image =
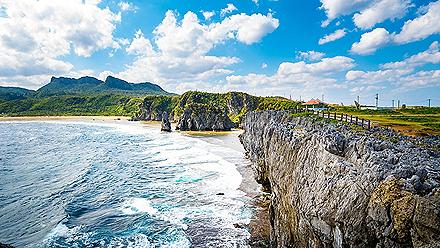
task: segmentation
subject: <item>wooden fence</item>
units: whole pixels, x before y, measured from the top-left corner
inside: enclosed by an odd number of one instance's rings
[[[306,112],[311,113],[323,118],[329,119],[333,119],[335,120],[357,125],[362,127],[363,128],[370,129],[373,127],[373,123],[369,120],[361,118],[352,115],[334,112],[324,111],[319,111],[304,109],[295,109],[291,111],[294,114],[300,113],[304,113]]]

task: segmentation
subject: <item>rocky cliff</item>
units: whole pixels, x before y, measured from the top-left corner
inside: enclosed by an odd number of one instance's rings
[[[292,101],[284,98],[274,97],[258,97],[239,92],[231,92],[223,94],[190,91],[185,93],[181,96],[150,96],[146,97],[140,107],[140,111],[133,118],[133,120],[151,120],[160,121],[164,112],[169,114],[171,120],[178,122],[176,129],[197,131],[198,130],[209,130],[213,131],[226,130],[239,126],[244,115],[250,111],[266,109],[292,109],[298,107],[298,102]]]
[[[408,137],[402,137],[390,131],[384,130],[363,130],[342,124],[328,123],[314,117],[295,117],[284,112],[265,111],[246,114],[243,124],[245,132],[239,137],[253,163],[253,168],[256,179],[271,193],[270,215],[271,225],[271,242],[274,247],[440,247],[440,156],[438,139],[433,143],[434,149],[420,147],[426,145]]]

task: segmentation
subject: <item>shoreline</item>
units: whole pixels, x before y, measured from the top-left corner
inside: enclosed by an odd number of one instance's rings
[[[0,117],[0,122],[3,121],[61,121],[67,120],[72,121],[129,121],[131,117],[123,116],[18,116],[14,117]]]
[[[239,163],[235,163],[238,171],[242,177],[242,181],[240,185],[239,190],[243,191],[250,200],[249,204],[254,208],[254,214],[248,224],[237,223],[235,228],[244,228],[248,230],[250,234],[248,242],[251,248],[262,247],[269,247],[270,230],[268,210],[268,204],[270,200],[267,194],[260,190],[260,185],[255,181],[250,162],[245,156],[244,149],[239,140],[239,136],[244,131],[240,129],[236,129],[229,131],[222,131],[218,132],[210,131],[173,131],[183,135],[203,140],[207,142],[232,149],[243,154],[243,157]],[[130,122],[130,117],[118,116],[23,116],[21,117],[0,117],[0,123],[14,121],[18,122],[35,121],[61,121],[84,122],[121,123],[126,124]],[[160,129],[161,121],[140,121],[139,124],[146,127]]]
[[[237,228],[246,228],[250,234],[250,237],[247,244],[252,248],[270,247],[270,224],[269,213],[270,195],[261,190],[261,185],[256,182],[251,166],[251,162],[245,157],[245,151],[239,140],[239,135],[243,133],[243,130],[234,130],[226,133],[222,132],[218,133],[214,132],[192,132],[189,134],[183,134],[187,135],[204,140],[204,141],[216,144],[220,144],[225,147],[241,152],[243,155],[242,164],[236,164],[237,171],[242,175],[242,181],[239,190],[243,191],[250,200],[250,204],[254,209],[254,213],[248,224],[242,224],[238,223],[234,225]]]

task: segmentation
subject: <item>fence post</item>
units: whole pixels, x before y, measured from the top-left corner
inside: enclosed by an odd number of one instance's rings
[[[364,127],[364,119],[361,119],[362,127],[363,129]]]
[[[356,125],[358,125],[358,117],[356,115]]]
[[[370,129],[371,122],[372,121],[368,120],[368,129]]]

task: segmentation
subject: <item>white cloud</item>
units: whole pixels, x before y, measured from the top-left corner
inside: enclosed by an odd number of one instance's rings
[[[436,64],[440,63],[440,59],[439,46],[438,42],[433,42],[428,50],[421,52],[401,61],[388,63],[382,65],[380,70],[372,71],[361,71],[357,70],[348,71],[345,76],[348,83],[355,85],[360,89],[365,89],[367,85],[391,85],[396,89],[400,91],[411,90],[416,88],[435,87],[440,85],[440,70],[422,71],[416,71],[416,68],[429,63]]]
[[[318,43],[321,45],[334,41],[340,39],[346,35],[345,29],[339,29],[332,33],[328,35],[327,35],[320,39]]]
[[[376,28],[370,32],[364,33],[361,37],[360,41],[353,44],[351,50],[351,52],[355,54],[366,55],[374,53],[376,50],[392,42],[392,37],[386,29],[382,28]]]
[[[386,20],[393,20],[404,16],[409,8],[412,7],[411,0],[354,0],[350,1],[342,0],[321,0],[321,7],[325,12],[327,16],[326,20],[322,22],[322,27],[326,27],[335,19],[339,17],[354,14],[353,19],[356,26],[363,29],[368,29],[373,28],[376,24],[384,22]]]
[[[406,21],[400,33],[395,36],[395,42],[399,44],[412,42],[424,39],[431,35],[440,33],[440,1],[430,3],[427,7],[427,12],[423,15],[416,18],[412,20]]]
[[[227,14],[234,12],[232,11],[236,11],[238,10],[235,6],[234,4],[230,3],[228,3],[226,8],[222,9],[221,10],[221,15],[222,17],[226,15]]]
[[[297,58],[299,59],[303,59],[309,61],[318,61],[322,59],[325,55],[325,53],[313,51],[309,51],[305,52],[299,51],[298,54]]]
[[[0,61],[0,77],[28,76],[66,73],[73,69],[73,65],[60,59],[60,57],[70,54],[72,50],[76,55],[87,57],[96,51],[107,48],[116,48],[120,46],[113,37],[114,25],[120,21],[120,15],[113,13],[107,8],[101,8],[97,6],[100,1],[88,1],[84,2],[80,0],[67,1],[35,0],[23,1],[3,0],[0,5],[5,10],[5,16],[0,19],[0,53],[3,57]]]
[[[431,35],[440,33],[440,25],[438,24],[440,19],[440,1],[431,3],[427,6],[420,8],[427,12],[412,20],[406,21],[400,33],[396,34],[395,33],[391,34],[384,28],[377,28],[372,31],[363,34],[360,41],[352,45],[351,53],[354,53],[364,55],[371,54],[381,47],[392,44],[404,44],[424,39]]]
[[[137,55],[133,63],[127,66],[124,71],[117,73],[105,72],[105,75],[112,74],[134,82],[149,81],[159,83],[171,91],[182,91],[196,88],[201,89],[208,89],[213,85],[205,83],[223,79],[224,76],[233,72],[229,67],[241,61],[237,57],[214,56],[207,54],[217,45],[222,44],[228,40],[234,40],[246,44],[250,44],[258,42],[266,35],[274,31],[279,26],[279,21],[270,14],[266,16],[259,14],[248,15],[244,14],[237,14],[226,18],[220,22],[208,24],[202,24],[193,12],[186,13],[181,21],[178,21],[175,13],[168,11],[163,20],[155,29],[153,33],[154,45],[138,31],[127,49],[128,53]]]
[[[402,61],[383,64],[381,67],[385,69],[413,69],[430,63],[432,64],[436,64],[440,63],[440,60],[439,43],[436,41],[430,45],[429,49],[425,51],[412,56]]]
[[[234,75],[226,77],[229,87],[252,89],[258,87],[259,91],[254,93],[262,94],[278,90],[278,92],[273,92],[280,94],[285,93],[285,89],[295,89],[298,91],[308,91],[310,95],[313,95],[318,89],[339,87],[337,84],[337,80],[334,76],[341,72],[345,72],[351,69],[355,66],[354,60],[350,58],[342,56],[338,56],[330,58],[324,58],[315,63],[307,63],[303,61],[297,62],[296,63],[286,62],[281,63],[276,73],[272,75],[250,73],[252,74],[243,75]]]
[[[131,11],[136,12],[138,9],[133,3],[121,1],[121,2],[118,3],[118,5],[122,12],[126,12]]]
[[[324,25],[322,26],[327,26],[331,21],[343,15],[347,15],[353,13],[362,9],[368,5],[371,1],[372,0],[353,0],[349,1],[345,0],[321,0],[321,8],[322,10],[323,8],[326,13],[328,20],[322,24]]]
[[[368,8],[362,10],[354,15],[353,20],[356,26],[365,29],[369,29],[373,27],[377,24],[389,19],[393,20],[399,18],[403,17],[406,13],[411,4],[410,0],[382,0],[378,1],[374,1]]]
[[[210,20],[214,15],[215,17],[215,12],[213,11],[201,11],[202,15],[204,16],[205,20]]]
[[[252,44],[258,42],[266,35],[274,31],[279,26],[279,21],[270,14],[266,16],[259,14],[248,15],[244,14],[239,14],[228,17],[221,22],[208,25],[201,24],[195,14],[191,12],[186,13],[181,23],[178,23],[175,15],[172,11],[168,11],[163,21],[154,31],[155,41],[158,47],[163,53],[181,57],[193,54],[198,55],[205,54],[212,49],[215,45],[223,42],[229,39],[236,39],[241,42],[247,44]]]
[[[126,48],[126,52],[129,54],[138,55],[146,55],[146,56],[150,55],[154,55],[154,50],[150,41],[151,40],[146,39],[143,34],[141,30],[138,30],[135,35],[135,37],[130,44],[129,47]]]
[[[264,69],[268,67],[269,66],[265,63],[262,63],[261,68]]]

